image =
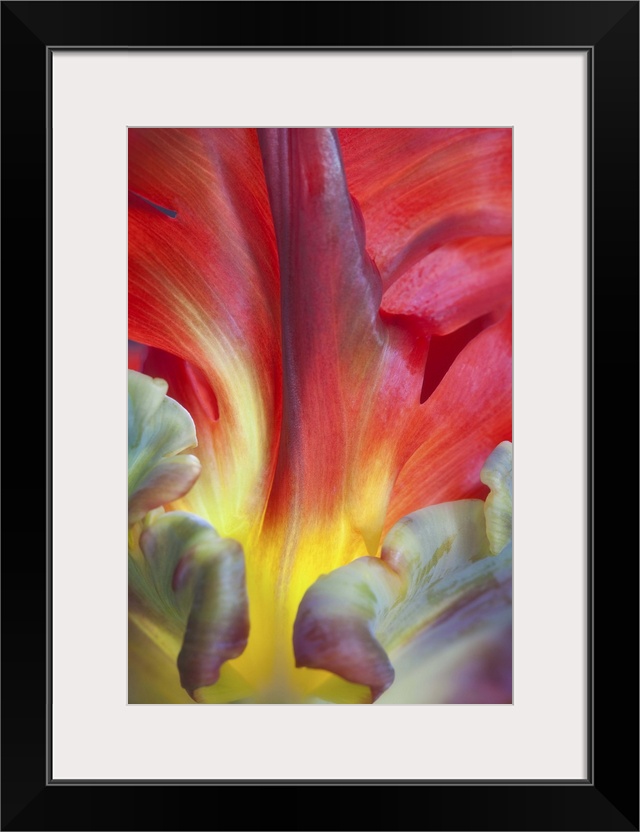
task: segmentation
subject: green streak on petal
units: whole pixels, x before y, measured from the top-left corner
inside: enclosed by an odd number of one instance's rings
[[[428,507],[403,517],[385,537],[380,558],[360,558],[318,579],[303,596],[294,627],[294,649],[298,666],[328,670],[342,679],[333,683],[325,680],[313,693],[313,701],[358,701],[357,685],[370,687],[372,701],[407,702],[511,702],[511,542],[512,520],[512,444],[504,441],[492,452],[482,470],[481,479],[491,490],[486,502],[466,500]]]
[[[482,501],[463,500],[426,508],[406,516],[391,529],[383,544],[381,558],[399,573],[404,582],[404,592],[388,611],[379,629],[384,646],[389,650],[410,639],[416,631],[433,621],[465,590],[476,570],[467,568],[489,555],[489,546],[486,536]]]
[[[183,631],[187,623],[191,600],[185,592],[177,594],[172,586],[174,573],[183,555],[199,543],[220,539],[213,527],[201,518],[185,512],[170,512],[153,518],[152,522],[145,524],[139,537],[137,552],[129,552],[129,589],[144,605],[145,609],[172,631]]]
[[[481,481],[491,489],[490,493],[485,502],[485,513],[487,533],[493,555],[499,554],[512,538],[513,489],[512,478],[512,442],[506,441],[498,445],[488,458],[480,473]]]
[[[477,500],[465,500],[426,508],[405,517],[388,534],[383,544],[381,559],[363,557],[318,579],[306,593],[300,605],[294,628],[294,648],[298,665],[328,670],[355,684],[370,686],[373,701],[393,683],[395,675],[387,654],[410,640],[418,631],[433,622],[470,589],[470,585],[482,571],[475,562],[482,561],[490,552],[485,530],[483,503]],[[325,698],[320,691],[315,691],[319,698]]]
[[[411,639],[399,645],[389,653],[396,672],[395,684],[379,698],[377,704],[423,703],[428,704],[506,704],[512,702],[511,641],[511,544],[499,554],[468,565],[457,577],[456,586],[441,586],[440,590],[448,599],[438,614],[417,631]]]

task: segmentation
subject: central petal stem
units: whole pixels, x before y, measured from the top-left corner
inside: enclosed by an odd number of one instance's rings
[[[378,549],[391,486],[397,472],[401,431],[392,432],[387,428],[404,400],[419,404],[426,342],[410,333],[400,332],[382,321],[379,310],[382,288],[378,271],[366,252],[362,218],[348,191],[338,141],[333,130],[261,130],[260,142],[279,257],[283,377],[282,429],[272,486],[260,529],[242,542],[246,553],[251,632],[246,652],[232,664],[266,696],[294,702],[297,696],[305,696],[327,679],[323,671],[296,669],[293,650],[293,626],[302,596],[318,577]]]

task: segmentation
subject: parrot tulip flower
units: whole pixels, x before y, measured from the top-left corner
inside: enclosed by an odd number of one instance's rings
[[[131,129],[129,133],[129,701],[133,703],[511,703],[511,131],[499,129]]]

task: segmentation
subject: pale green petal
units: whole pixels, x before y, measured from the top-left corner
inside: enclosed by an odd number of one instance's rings
[[[170,502],[187,493],[195,483],[201,471],[200,461],[194,455],[180,454],[180,455],[162,460],[146,473],[139,481],[129,500],[129,523],[133,524],[144,518],[147,513],[156,508]]]
[[[469,565],[470,574],[464,582],[469,589],[456,594],[455,602],[442,609],[440,615],[415,633],[412,638],[389,650],[389,659],[395,670],[395,682],[377,699],[375,704],[506,704],[512,702],[512,615],[511,592],[511,548],[510,544],[497,558],[490,557]],[[320,685],[306,701],[313,704],[362,704],[372,701],[369,689],[349,682],[337,676],[333,676]]]
[[[171,653],[171,645],[177,638],[181,644],[175,673],[180,675],[182,685],[195,699],[196,689],[214,685],[218,680],[223,663],[240,655],[246,646],[249,628],[244,556],[241,545],[233,540],[221,538],[211,526],[199,517],[183,512],[172,512],[151,518],[129,555],[129,585],[132,596],[130,607],[133,617],[158,644],[167,644],[166,652]],[[239,690],[229,694],[233,699],[246,694],[244,682],[238,676]],[[226,686],[233,688],[233,674],[229,675]]]
[[[364,557],[319,578],[306,593],[300,605],[294,627],[293,641],[297,666],[329,670],[354,683],[369,686],[374,699],[390,686],[394,677],[394,672],[384,649],[379,642],[379,633],[387,614],[402,591],[398,575],[378,558]]]
[[[480,474],[481,481],[491,489],[490,493],[485,502],[485,513],[487,532],[492,554],[498,554],[512,539],[513,490],[512,477],[512,443],[506,440],[496,447],[485,463]]]
[[[487,558],[468,567],[458,592],[437,618],[418,631],[413,638],[388,652],[397,674],[394,684],[380,698],[376,704],[420,703],[425,704],[506,704],[512,702],[512,612],[511,589],[511,547],[510,543],[498,556]]]
[[[361,558],[318,579],[303,597],[294,626],[294,648],[298,666],[321,668],[337,674],[350,682],[370,687],[373,701],[393,683],[394,674],[389,655],[447,612],[481,580],[486,568],[481,561],[489,554],[482,501],[466,500],[426,508],[405,517],[389,533],[384,541],[381,558]]]
[[[129,520],[130,525],[141,519],[147,511],[179,498],[189,491],[200,473],[200,462],[193,456],[175,457],[184,450],[197,445],[195,427],[192,418],[184,408],[165,394],[168,388],[166,382],[161,379],[155,379],[129,369],[128,382],[129,395],[128,432],[128,470]]]
[[[511,702],[511,619],[512,443],[503,441],[490,456],[482,470],[482,481],[491,488],[486,504],[478,500],[466,500],[429,507],[406,516],[393,527],[384,541],[380,558],[361,558],[316,580],[302,599],[294,627],[294,649],[298,666],[328,670],[337,676],[321,684],[311,695],[310,702],[362,702],[362,685],[369,686],[373,702]]]

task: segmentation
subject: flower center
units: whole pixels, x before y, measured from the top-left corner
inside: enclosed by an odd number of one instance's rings
[[[247,568],[247,586],[251,616],[251,628],[247,647],[242,655],[230,663],[259,695],[259,701],[297,702],[306,699],[331,676],[326,671],[296,668],[293,647],[293,626],[302,597],[318,577],[368,553],[360,535],[354,532],[345,517],[340,516],[332,522],[305,522],[303,529],[294,529],[292,524],[281,523],[263,527],[256,540],[245,545]]]

